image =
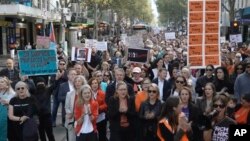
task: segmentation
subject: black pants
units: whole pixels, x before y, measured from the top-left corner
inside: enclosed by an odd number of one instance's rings
[[[97,132],[96,134],[93,130],[93,132],[85,134],[81,133],[80,135],[76,137],[76,141],[98,141],[97,136]]]
[[[107,137],[106,136],[107,132],[106,134],[107,124],[107,120],[106,119],[102,121],[98,123],[97,123],[98,137],[99,141],[108,141]]]
[[[39,128],[39,133],[41,141],[46,141],[46,134],[47,136],[49,141],[55,141],[55,139],[53,134],[52,123],[52,119],[51,114],[48,114],[44,115],[40,115],[39,118],[39,123],[40,121]]]

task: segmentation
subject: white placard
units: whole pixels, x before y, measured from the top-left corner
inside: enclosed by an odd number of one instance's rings
[[[241,43],[242,41],[242,35],[240,34],[233,34],[235,35],[230,35],[229,38],[230,38],[230,42],[232,42]]]
[[[225,43],[226,42],[226,38],[227,37],[223,36],[221,37],[220,38],[220,43]]]
[[[104,51],[108,50],[107,49],[107,42],[96,42],[96,46],[95,46],[97,50]]]
[[[176,39],[175,32],[167,32],[169,33],[165,33],[165,40],[174,39]]]

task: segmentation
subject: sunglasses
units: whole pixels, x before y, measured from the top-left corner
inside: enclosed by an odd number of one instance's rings
[[[213,107],[215,108],[219,107],[220,108],[224,108],[226,106],[224,105],[220,104],[222,105],[216,104],[214,104]]]
[[[206,71],[213,71],[213,69],[206,69]]]
[[[182,81],[176,80],[176,83],[184,84],[184,81]]]
[[[24,90],[26,88],[22,87],[18,87],[20,88],[16,88],[16,90],[20,90],[20,89]]]
[[[148,90],[148,93],[157,93],[157,91],[155,90]]]

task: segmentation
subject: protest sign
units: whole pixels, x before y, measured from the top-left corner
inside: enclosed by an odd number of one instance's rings
[[[144,48],[144,45],[142,36],[136,35],[132,35],[134,36],[128,36],[126,42],[128,47],[131,48]]]
[[[91,53],[92,49],[90,48],[76,47],[72,47],[71,54],[71,61],[83,61],[90,62],[91,58]]]
[[[20,70],[21,75],[31,76],[38,75],[47,75],[56,74],[57,72],[57,62],[56,51],[54,50],[45,49],[41,50],[22,50],[18,51],[18,59]]]
[[[36,39],[36,46],[37,44],[36,49],[48,49],[50,44],[50,38],[46,36],[37,36]]]
[[[93,39],[85,39],[85,47],[87,48],[91,48],[96,47],[97,40]]]
[[[242,35],[240,34],[233,34],[232,36],[232,34],[229,36],[230,42],[242,43]]]
[[[130,48],[128,48],[128,54],[127,61],[135,62],[140,63],[147,63],[148,59],[148,55],[149,51],[146,49]]]
[[[177,39],[176,38],[175,32],[167,32],[169,33],[165,33],[165,40],[173,39]]]
[[[189,0],[188,3],[188,48],[188,57],[187,61],[190,66],[190,68],[205,68],[208,64],[212,64],[215,66],[220,66],[221,64],[220,53],[220,45],[221,41],[220,34],[220,8],[220,1],[216,0]]]
[[[103,42],[96,42],[96,50],[105,51],[107,50],[107,42],[101,41]]]

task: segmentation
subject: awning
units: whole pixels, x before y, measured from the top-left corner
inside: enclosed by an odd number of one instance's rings
[[[242,17],[243,19],[250,18],[250,7],[246,7],[248,8],[244,8],[242,12]]]

